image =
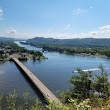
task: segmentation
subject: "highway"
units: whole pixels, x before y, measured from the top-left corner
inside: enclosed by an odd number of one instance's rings
[[[40,91],[43,95],[47,101],[52,100],[53,100],[57,103],[61,103],[59,99],[45,86],[37,77],[38,76],[36,76],[25,66],[16,58],[14,56],[10,56],[14,61],[24,72],[30,79],[33,83]]]

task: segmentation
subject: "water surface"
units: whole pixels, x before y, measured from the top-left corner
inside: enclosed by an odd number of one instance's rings
[[[34,60],[23,61],[22,63],[30,69],[45,85],[52,91],[57,95],[62,91],[65,91],[72,86],[68,81],[72,75],[76,74],[78,73],[73,73],[73,70],[75,70],[75,68],[79,67],[82,69],[88,69],[97,68],[98,65],[102,64],[107,68],[109,68],[110,66],[110,59],[106,58],[97,57],[87,56],[78,56],[62,54],[55,52],[44,52],[43,54],[47,57],[49,58],[45,60],[40,60],[32,61]],[[26,91],[30,91],[28,92],[30,93],[29,100],[33,102],[39,95],[36,91],[38,91],[32,85],[18,68],[15,64],[16,63],[9,61],[5,61],[7,62],[0,62],[0,93],[8,94],[14,90],[19,94],[19,97],[22,97],[22,93]],[[28,45],[19,44],[19,42],[17,42],[18,45],[26,48],[32,50],[38,50],[37,48],[32,46]],[[93,73],[95,74],[99,74],[99,71],[97,71]],[[109,70],[108,71],[109,73]]]

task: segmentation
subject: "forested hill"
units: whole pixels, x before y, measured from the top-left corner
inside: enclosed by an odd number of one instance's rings
[[[27,39],[20,38],[16,38],[4,37],[0,37],[0,42],[3,41],[22,41]]]
[[[0,41],[14,41],[14,38],[2,37],[0,37]]]
[[[101,39],[97,38],[90,38],[76,39],[60,39],[46,38],[40,37],[36,37],[32,39],[28,39],[27,42],[28,43],[32,43],[36,44],[34,43],[39,44],[47,44],[62,45],[71,46],[75,46],[78,47],[76,46],[89,47],[96,47],[94,46],[101,47],[110,47],[110,39],[104,38],[99,38]]]

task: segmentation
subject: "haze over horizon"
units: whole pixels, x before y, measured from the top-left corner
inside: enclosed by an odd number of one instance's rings
[[[110,17],[109,13],[110,7],[110,0],[59,0],[32,0],[34,1],[26,0],[10,0],[12,1],[6,0],[0,0],[0,36],[3,37],[27,38],[39,37],[58,38],[62,39],[75,38],[86,38],[90,37],[95,38],[110,38]]]

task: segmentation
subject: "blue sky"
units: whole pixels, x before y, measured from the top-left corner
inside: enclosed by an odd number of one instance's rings
[[[9,37],[28,38],[39,37],[43,37],[64,38],[83,38],[90,37],[105,38],[110,38],[110,16],[109,12],[110,8],[110,0],[0,0],[0,36]]]

